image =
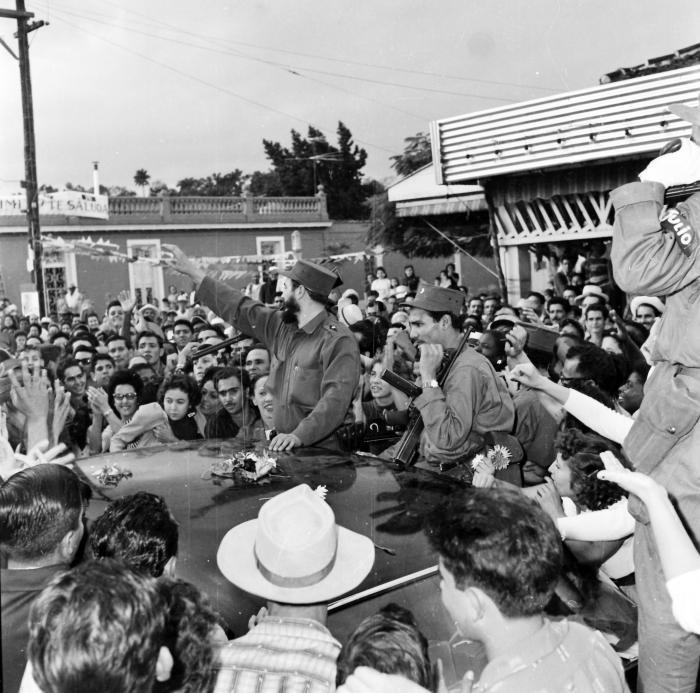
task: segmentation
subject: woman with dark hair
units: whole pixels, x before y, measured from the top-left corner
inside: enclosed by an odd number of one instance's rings
[[[176,374],[163,382],[159,390],[159,402],[144,404],[138,407],[128,422],[123,423],[121,428],[111,438],[109,450],[113,452],[129,448],[142,447],[180,440],[189,440],[203,438],[194,419],[196,407],[200,400],[200,392],[193,378],[183,374]]]
[[[599,479],[598,473],[606,468],[602,457],[610,453],[619,457],[620,453],[612,443],[596,435],[588,435],[574,429],[565,431],[558,436],[556,446],[557,458],[550,468],[551,478],[537,490],[535,498],[556,523],[567,546],[581,563],[599,565],[601,570],[621,588],[631,588],[634,584],[633,538],[635,522],[628,510],[626,492],[616,484]],[[633,589],[624,589],[628,596],[635,598]]]
[[[386,270],[381,266],[376,268],[376,278],[372,282],[370,288],[379,294],[378,300],[385,301],[391,290],[391,281],[388,277]]]
[[[218,393],[214,380],[216,375],[220,368],[216,365],[207,369],[199,383],[199,387],[201,399],[197,409],[196,418],[201,431],[203,432],[209,417],[213,416],[220,410],[222,405]]]
[[[158,402],[167,416],[168,426],[159,425],[154,430],[157,440],[162,443],[175,442],[179,440],[192,440],[204,438],[196,422],[196,409],[201,399],[201,393],[194,378],[185,374],[176,373],[162,383],[158,393]]]
[[[92,422],[88,430],[88,441],[91,455],[110,450],[111,437],[118,432],[124,424],[128,423],[142,404],[143,388],[143,383],[135,372],[128,370],[117,370],[109,380],[106,393],[102,388],[89,387],[87,395],[92,412]]]

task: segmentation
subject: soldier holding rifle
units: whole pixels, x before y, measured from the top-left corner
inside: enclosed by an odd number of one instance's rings
[[[432,464],[465,462],[484,447],[484,434],[498,432],[510,433],[514,423],[514,405],[503,381],[486,358],[468,346],[458,355],[442,387],[438,382],[439,373],[446,351],[453,349],[460,343],[460,312],[464,296],[460,291],[421,284],[409,312],[410,337],[420,349],[419,369],[422,390],[413,403],[423,420],[424,428],[420,441],[420,458]],[[383,456],[389,455],[394,451],[388,450]]]
[[[246,334],[253,335],[268,348],[273,357],[267,387],[275,397],[274,419],[276,434],[270,441],[270,450],[279,451],[313,445],[338,449],[335,433],[341,425],[353,423],[352,401],[359,382],[360,368],[359,350],[353,334],[326,311],[325,305],[329,292],[341,281],[338,275],[326,267],[301,259],[290,271],[284,271],[283,310],[268,307],[225,284],[206,276],[176,245],[164,245],[164,255],[169,267],[193,279],[198,285],[196,299]]]

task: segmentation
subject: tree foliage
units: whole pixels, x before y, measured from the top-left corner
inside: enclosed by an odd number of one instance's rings
[[[309,125],[306,138],[295,130],[291,130],[291,146],[287,147],[278,142],[263,140],[264,152],[274,168],[267,174],[260,173],[254,184],[251,179],[251,193],[263,189],[281,190],[284,196],[308,196],[316,193],[319,185],[323,185],[327,198],[328,211],[331,218],[342,219],[366,218],[368,214],[366,203],[367,192],[363,187],[361,172],[367,160],[367,152],[355,144],[350,130],[340,121],[336,132],[338,145],[331,145],[321,131]]]
[[[431,144],[429,135],[423,132],[419,132],[414,135],[404,139],[405,145],[403,153],[399,155],[395,155],[389,158],[392,162],[392,168],[401,176],[406,176],[421,168],[430,162],[432,158]]]
[[[453,254],[456,249],[455,244],[473,255],[490,256],[492,252],[488,237],[489,216],[484,212],[471,212],[465,209],[463,213],[432,215],[425,217],[397,217],[394,203],[389,201],[387,192],[382,192],[370,198],[370,206],[372,211],[370,228],[367,239],[368,245],[382,245],[385,249],[399,251],[410,257],[443,257]],[[431,162],[430,138],[427,134],[420,132],[404,139],[405,146],[403,153],[390,157],[392,166],[400,176],[407,176]],[[445,234],[447,238],[434,231],[427,221]]]
[[[181,196],[238,196],[242,195],[243,187],[246,178],[240,169],[236,169],[227,173],[213,173],[207,177],[199,178],[187,177],[177,182],[177,194]]]
[[[150,175],[146,169],[141,168],[137,170],[134,176],[134,181],[135,185],[142,188],[147,186],[150,179]]]

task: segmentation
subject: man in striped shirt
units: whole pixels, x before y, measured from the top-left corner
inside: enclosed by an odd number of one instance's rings
[[[374,560],[374,546],[370,539],[336,525],[331,506],[305,484],[280,494],[262,506],[257,520],[243,523],[230,530],[221,542],[217,556],[218,565],[225,577],[238,587],[267,600],[267,605],[251,621],[252,627],[247,634],[229,643],[220,653],[220,668],[214,693],[261,693],[276,691],[291,693],[326,693],[335,689],[336,663],[341,646],[326,627],[327,605],[331,600],[358,586],[370,571]]]

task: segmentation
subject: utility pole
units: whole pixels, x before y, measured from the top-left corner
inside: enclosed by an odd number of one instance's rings
[[[36,151],[34,129],[32,92],[29,59],[28,34],[46,24],[42,21],[29,24],[28,20],[35,15],[26,11],[24,0],[16,0],[16,11],[8,10],[0,10],[0,18],[16,18],[18,46],[24,133],[25,184],[27,207],[27,218],[29,238],[29,247],[33,256],[33,265],[34,281],[38,295],[40,315],[47,316],[42,263],[42,248],[39,219],[38,184],[36,166]]]

